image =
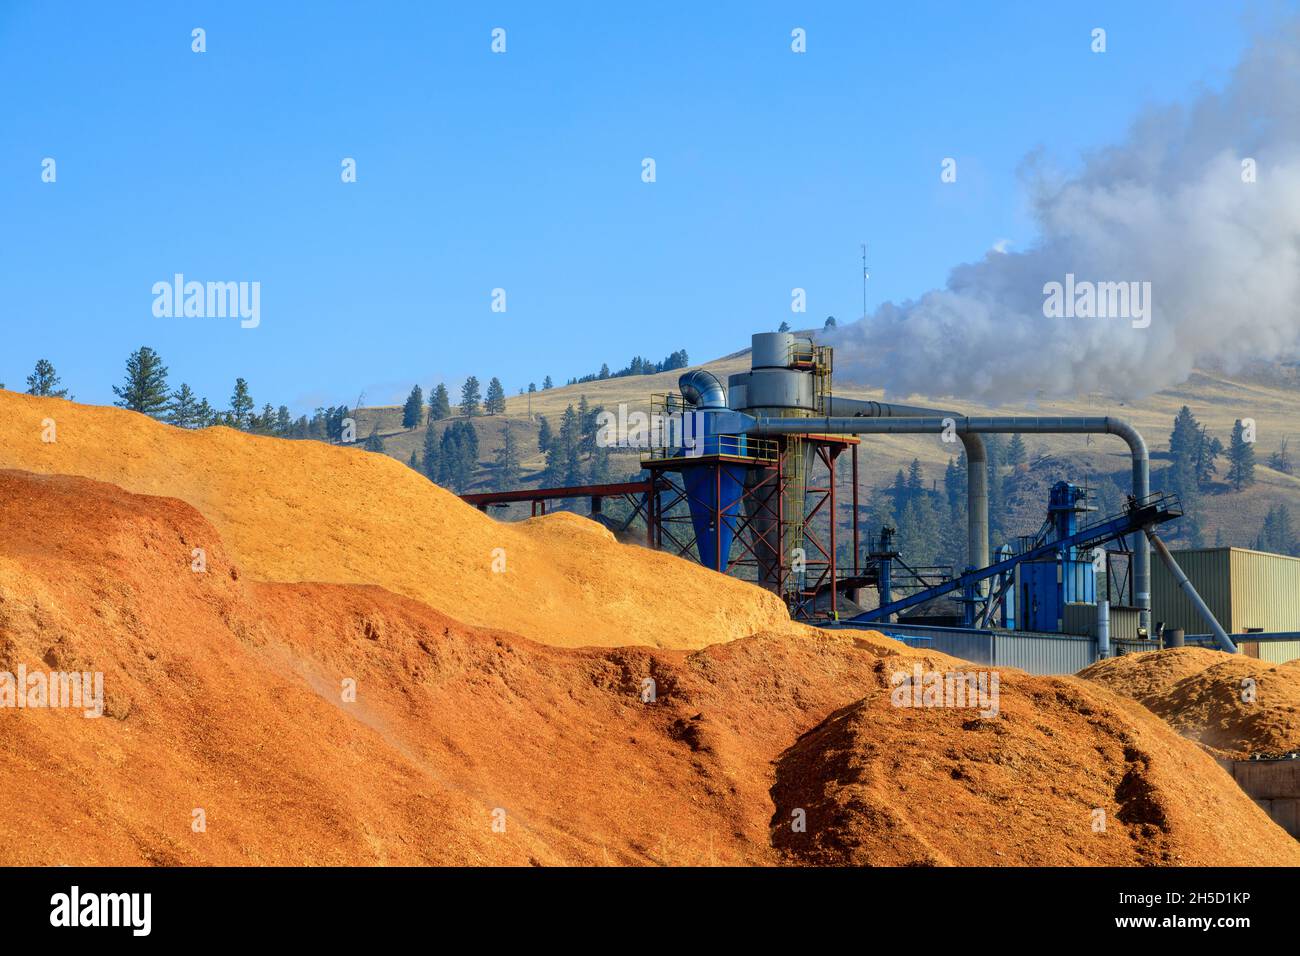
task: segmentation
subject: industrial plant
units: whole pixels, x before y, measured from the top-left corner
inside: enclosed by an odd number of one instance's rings
[[[833,349],[802,333],[765,332],[752,335],[750,370],[729,375],[726,385],[704,368],[681,374],[677,392],[648,399],[658,420],[678,418],[682,427],[657,430],[641,459],[645,480],[628,483],[465,495],[478,508],[527,500],[538,514],[548,501],[586,497],[597,517],[606,498],[624,498],[644,525],[645,544],[757,583],[783,598],[793,618],[826,627],[872,627],[906,642],[991,666],[1011,666],[1042,674],[1069,674],[1117,654],[1199,645],[1280,662],[1300,657],[1300,559],[1231,549],[1175,555],[1158,531],[1183,515],[1177,495],[1151,487],[1148,444],[1132,424],[1115,417],[970,417],[959,411],[844,398],[834,394]],[[961,448],[969,463],[967,487],[967,567],[955,569],[915,568],[904,561],[892,527],[862,527],[858,476],[860,455],[870,454],[870,437],[881,435],[930,435]],[[984,434],[1093,434],[1123,441],[1131,463],[1131,486],[1122,512],[1099,515],[1084,486],[1064,474],[1053,484],[1040,530],[1013,542],[990,542]],[[847,525],[853,563],[841,566],[839,540]],[[836,465],[847,452],[851,464],[847,489]],[[924,613],[945,599],[957,612]]]

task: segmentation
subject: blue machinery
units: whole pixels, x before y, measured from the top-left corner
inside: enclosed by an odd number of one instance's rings
[[[1005,545],[998,561],[986,567],[971,570],[892,601],[892,554],[886,553],[876,558],[882,605],[850,619],[858,623],[888,622],[898,613],[958,590],[962,592],[964,627],[997,626],[1044,632],[1059,632],[1066,603],[1095,603],[1098,562],[1092,554],[1108,543],[1182,515],[1176,497],[1158,494],[1143,502],[1132,500],[1122,513],[1080,527],[1079,515],[1088,512],[1083,489],[1062,480],[1052,488],[1047,522],[1016,555]]]

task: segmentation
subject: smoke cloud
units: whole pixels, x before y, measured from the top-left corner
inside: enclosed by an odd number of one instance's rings
[[[1300,356],[1300,21],[1294,21],[1249,48],[1222,93],[1204,93],[1188,105],[1146,111],[1132,126],[1123,142],[1085,157],[1079,173],[1057,176],[1031,161],[1025,171],[1039,239],[1025,252],[990,251],[982,260],[953,268],[945,287],[901,304],[887,303],[861,322],[843,326],[826,340],[836,347],[837,374],[884,387],[892,395],[947,395],[997,402],[1099,391],[1132,399],[1184,381],[1199,361],[1233,370],[1252,360],[1285,360]],[[1106,283],[1150,283],[1149,324],[1125,317],[1090,317],[1083,298],[1069,316],[1045,314],[1046,284],[1068,282],[1073,286]]]

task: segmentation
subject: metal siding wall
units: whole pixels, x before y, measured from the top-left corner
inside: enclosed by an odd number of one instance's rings
[[[1086,635],[1095,638],[1096,630],[1096,604],[1066,604],[1065,609],[1063,633],[1074,635]],[[1119,641],[1136,640],[1140,619],[1138,609],[1112,605],[1110,609],[1110,634],[1112,643]]]
[[[1259,654],[1259,659],[1273,663],[1282,664],[1300,657],[1300,641],[1277,641],[1275,642],[1258,642]]]
[[[1231,633],[1242,633],[1249,629],[1260,629],[1267,632],[1284,632],[1300,630],[1300,559],[1246,550],[1234,549],[1231,553],[1231,603],[1233,614],[1230,629]],[[1194,577],[1192,582],[1199,585]]]
[[[1230,631],[1234,631],[1231,614],[1232,602],[1229,548],[1174,551],[1173,556],[1220,623]],[[1152,625],[1164,620],[1167,628],[1182,628],[1189,634],[1206,632],[1210,629],[1189,599],[1184,596],[1164,564],[1153,556],[1151,567],[1152,605]]]
[[[881,624],[874,627],[883,633],[898,638],[928,638],[924,647],[986,667],[1015,667],[1034,674],[1046,675],[1075,673],[1093,662],[1096,653],[1095,640],[1083,637],[1046,634],[1028,634],[909,626],[905,628]]]
[[[1072,674],[1091,664],[1095,657],[1095,641],[1091,639],[1065,636],[1035,636],[997,633],[995,637],[995,650],[996,666],[1016,667],[1038,675]]]
[[[901,639],[926,637],[930,641],[920,646],[985,666],[994,666],[991,654],[991,635],[987,632],[947,630],[942,628],[927,628],[920,626],[897,629],[892,625],[872,625],[886,635]]]

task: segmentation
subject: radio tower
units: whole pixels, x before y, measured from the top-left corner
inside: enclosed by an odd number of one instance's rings
[[[867,243],[861,243],[863,268],[862,275],[862,318],[865,319],[867,314],[867,281],[869,278],[869,274],[867,262]]]

